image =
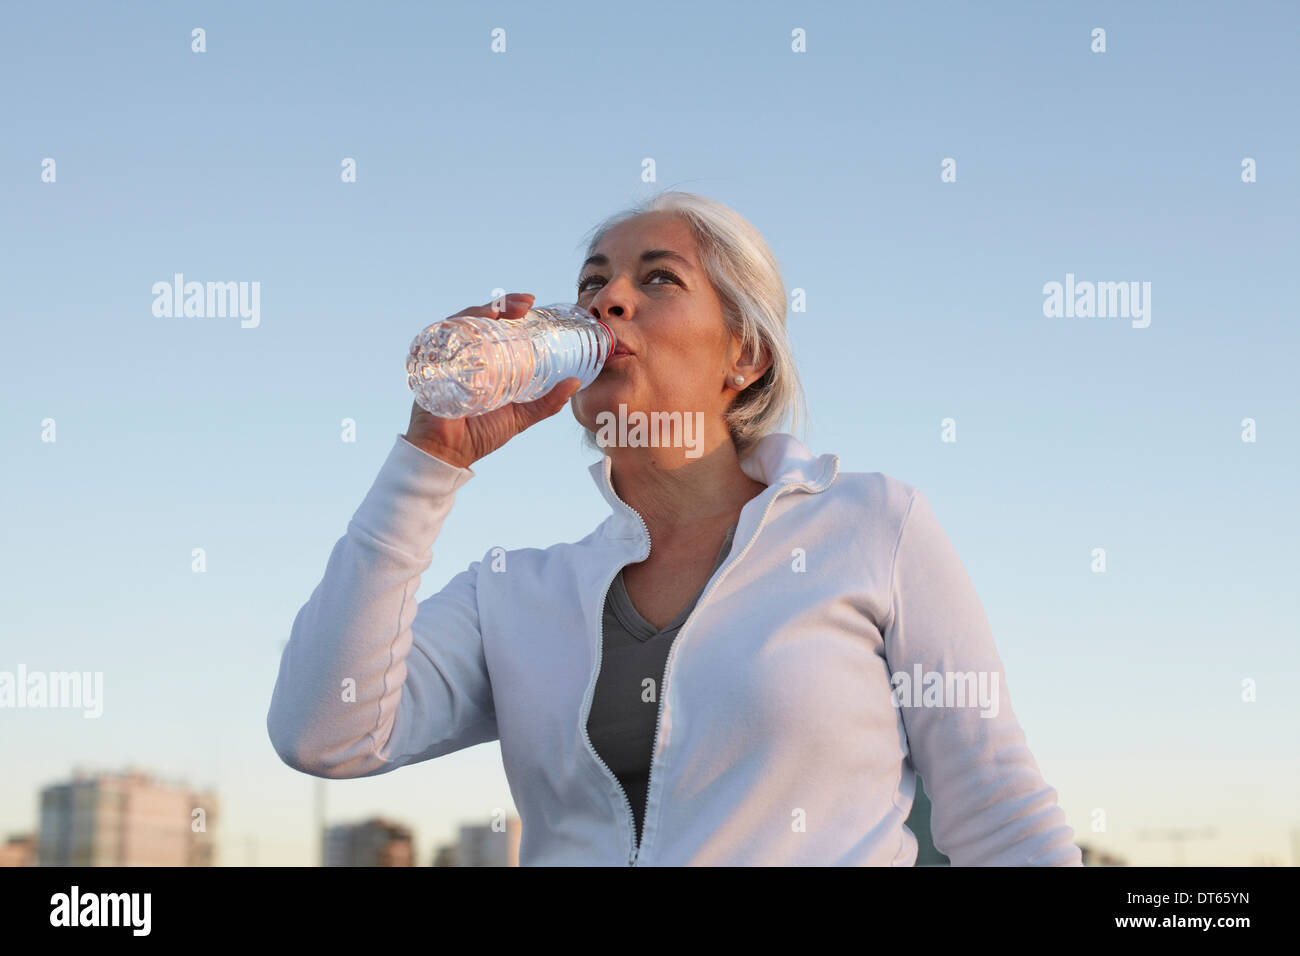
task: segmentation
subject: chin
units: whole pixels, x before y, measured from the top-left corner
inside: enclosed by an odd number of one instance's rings
[[[634,406],[631,391],[624,383],[615,379],[603,379],[598,377],[591,385],[576,394],[572,400],[575,417],[586,427],[594,429],[596,425],[596,418],[602,412],[608,412],[617,416],[620,403],[626,406],[629,412]]]

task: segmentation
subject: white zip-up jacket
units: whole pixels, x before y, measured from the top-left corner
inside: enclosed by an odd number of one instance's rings
[[[331,779],[371,776],[496,739],[521,821],[520,865],[913,865],[918,842],[906,827],[918,771],[931,798],[933,843],[956,865],[1081,865],[1081,856],[1053,789],[1045,783],[1014,714],[986,615],[963,565],[920,490],[880,473],[840,473],[836,455],[814,456],[789,433],[764,436],[742,463],[745,473],[769,487],[742,507],[731,553],[710,579],[670,651],[663,679],[641,846],[623,788],[592,747],[585,727],[598,673],[606,592],[621,567],[646,559],[652,547],[644,520],[613,491],[608,456],[588,469],[613,512],[580,541],[512,550],[492,548],[423,602],[414,597],[456,493],[475,473],[432,457],[400,436],[329,559],[323,578],[295,618],[266,719],[270,740],[283,761],[302,772]]]

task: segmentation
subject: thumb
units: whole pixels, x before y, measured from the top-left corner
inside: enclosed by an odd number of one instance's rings
[[[545,395],[531,402],[523,403],[516,406],[521,430],[557,413],[581,387],[581,379],[574,377],[570,377],[560,382]]]

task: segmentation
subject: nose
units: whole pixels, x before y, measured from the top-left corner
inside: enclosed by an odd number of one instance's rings
[[[630,313],[623,293],[619,291],[619,283],[615,281],[601,286],[586,308],[598,319],[617,318],[626,318]]]
[[[589,307],[589,311],[598,319],[617,318],[621,318],[625,316],[625,310],[621,305],[615,304],[606,305],[597,299],[592,301]]]

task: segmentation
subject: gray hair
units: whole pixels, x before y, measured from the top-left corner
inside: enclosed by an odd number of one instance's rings
[[[762,235],[749,221],[723,203],[694,193],[667,190],[602,220],[590,232],[585,256],[591,256],[604,235],[616,225],[649,212],[674,213],[688,226],[698,247],[701,263],[721,303],[726,327],[741,338],[742,354],[757,362],[761,347],[766,349],[773,363],[758,380],[740,392],[724,416],[739,457],[743,457],[761,437],[776,431],[789,416],[792,428],[801,427],[808,417],[806,403],[786,331],[786,295],[778,264]],[[583,428],[587,446],[601,451],[589,431]]]

